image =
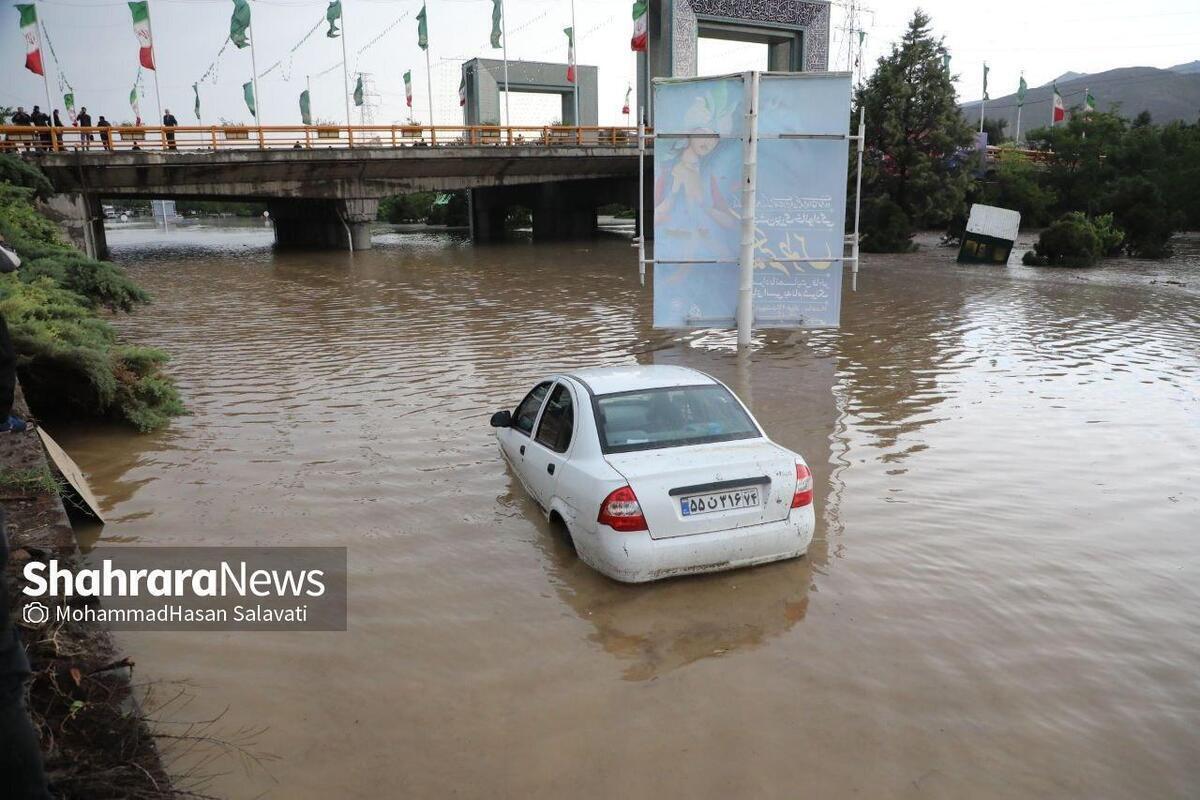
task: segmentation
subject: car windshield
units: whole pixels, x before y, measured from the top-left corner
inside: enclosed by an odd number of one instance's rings
[[[753,438],[761,435],[754,422],[727,389],[719,385],[704,385],[643,390],[598,396],[596,402],[600,443],[605,454]]]

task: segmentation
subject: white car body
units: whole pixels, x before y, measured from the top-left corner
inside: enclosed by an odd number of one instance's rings
[[[771,441],[736,395],[709,375],[674,365],[590,369],[551,376],[539,381],[514,412],[498,412],[493,419],[502,453],[533,498],[550,518],[558,517],[566,527],[578,554],[589,566],[618,581],[636,583],[678,575],[718,571],[803,556],[815,531],[811,476],[801,456]],[[664,446],[654,442],[639,444],[643,431],[617,431],[621,424],[649,427],[652,412],[669,415],[673,425],[706,426],[709,433],[691,438],[737,437],[694,444],[684,437]],[[750,425],[722,434],[717,423],[701,420],[693,409],[713,407],[730,416],[743,411]],[[628,503],[628,494],[612,494],[628,486],[636,496],[636,504]],[[618,530],[611,526],[635,525],[644,520],[644,530]],[[695,419],[685,422],[680,402]],[[567,397],[570,403],[570,423],[565,422]]]

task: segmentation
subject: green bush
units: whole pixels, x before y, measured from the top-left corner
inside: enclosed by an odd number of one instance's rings
[[[1125,239],[1125,233],[1115,225],[1112,212],[1095,216],[1091,221],[1093,228],[1097,235],[1101,254],[1108,257],[1120,255]]]
[[[902,208],[887,196],[864,198],[862,204],[862,230],[861,249],[866,252],[883,253],[908,252],[915,250],[915,246],[912,241],[912,226],[907,215]]]
[[[34,188],[0,183],[0,232],[23,259],[18,272],[0,275],[0,312],[7,322],[17,355],[19,376],[29,403],[37,415],[76,418],[103,416],[121,419],[144,431],[164,426],[170,417],[184,412],[175,385],[160,371],[168,358],[159,350],[119,345],[114,327],[98,315],[98,307],[127,312],[150,298],[114,264],[88,258],[64,243],[55,226],[34,210]]]
[[[1111,216],[1125,233],[1125,248],[1130,256],[1158,259],[1170,255],[1169,241],[1176,227],[1183,224],[1182,216],[1169,208],[1160,190],[1155,184],[1140,176],[1132,176],[1119,179],[1112,190],[1104,199],[1104,206],[1111,210]]]
[[[1059,219],[1041,233],[1033,251],[1025,253],[1023,264],[1034,266],[1051,266],[1082,267],[1091,266],[1102,256],[1101,239],[1091,221],[1081,212],[1072,212]]]

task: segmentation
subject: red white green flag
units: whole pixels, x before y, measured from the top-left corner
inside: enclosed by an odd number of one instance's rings
[[[641,52],[647,51],[648,45],[648,3],[644,0],[636,0],[633,4],[632,11],[634,27],[631,42],[631,50]]]
[[[1085,101],[1084,108],[1087,113],[1096,112],[1097,105],[1096,100],[1089,90],[1085,88]]]
[[[466,89],[465,76],[460,81],[458,92],[459,92],[459,102],[460,106],[465,106],[467,97]]]
[[[413,106],[413,95],[411,75],[411,70],[404,72],[403,77],[407,105],[410,110]]]
[[[45,76],[40,47],[40,39],[36,8],[35,4],[15,4],[20,16],[20,30],[25,40],[27,49],[25,66],[30,72]]]
[[[632,89],[633,87],[629,86],[626,93],[622,110],[622,114],[628,115],[630,112],[630,101]]]
[[[1063,99],[1055,83],[1053,90],[1052,117],[1052,125],[1064,121],[1066,116],[1066,111]]]
[[[576,68],[575,43],[573,27],[568,27],[563,29],[564,32],[568,38],[568,55],[567,78],[568,82],[574,83],[576,80]]]
[[[134,31],[140,45],[139,58],[140,64],[145,68],[151,70],[155,69],[148,2],[147,0],[141,0],[137,2],[129,2],[127,6],[131,9]]]

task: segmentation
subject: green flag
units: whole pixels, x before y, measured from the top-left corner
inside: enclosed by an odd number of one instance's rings
[[[247,32],[251,24],[251,11],[247,0],[233,0],[234,8],[231,18],[229,39],[240,49],[245,48],[249,43]]]
[[[340,32],[336,25],[336,21],[341,19],[342,15],[341,0],[331,0],[327,9],[326,18],[329,24],[329,29],[326,34],[328,38],[337,38]]]
[[[949,71],[951,59],[951,56],[947,53],[942,55],[942,65],[944,70]]]
[[[364,92],[362,75],[360,74],[357,79],[356,87],[353,94],[354,104],[361,107],[364,103]]]
[[[74,120],[75,116],[75,105],[73,92],[66,92],[63,97],[64,105],[70,117]]]
[[[502,47],[501,38],[502,4],[502,0],[493,0],[492,21],[492,29],[490,37],[490,41],[492,48],[497,49]]]
[[[256,106],[253,85],[252,81],[243,84],[243,95],[248,108],[251,114],[256,117]]]
[[[198,92],[198,83],[194,83],[193,88],[195,97],[194,106],[194,111],[197,121],[201,120],[200,100]]]
[[[1085,89],[1085,111],[1090,112],[1094,112],[1098,106],[1095,98],[1088,89]]]
[[[1018,108],[1023,107],[1027,91],[1027,83],[1022,74],[1020,78],[1017,96],[1017,104]]]
[[[308,89],[300,93],[299,103],[302,120],[303,125],[312,125],[310,106],[310,95]]]
[[[423,50],[428,50],[428,39],[427,16],[426,7],[423,2],[421,11],[417,14],[418,26],[418,47]]]

